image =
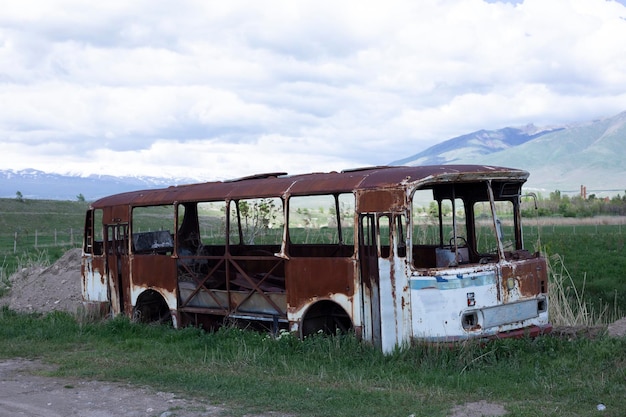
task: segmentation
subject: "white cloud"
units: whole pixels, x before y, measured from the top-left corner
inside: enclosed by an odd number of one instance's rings
[[[611,0],[518,0],[514,1],[446,0],[367,2],[302,1],[298,2],[212,1],[190,0],[179,2],[154,1],[87,3],[76,0],[26,0],[5,5],[0,13],[0,111],[0,165],[4,168],[132,174],[195,176],[199,179],[228,178],[266,171],[308,172],[387,163],[417,152],[437,142],[476,130],[528,124],[553,124],[589,120],[622,112],[626,99],[626,7]]]

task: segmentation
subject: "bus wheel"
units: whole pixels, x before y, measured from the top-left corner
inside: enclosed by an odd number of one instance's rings
[[[170,310],[164,298],[157,291],[151,290],[147,290],[138,297],[137,302],[133,310],[133,321],[144,323],[172,323],[172,319]]]
[[[343,308],[337,304],[331,301],[322,301],[313,305],[306,313],[302,321],[301,332],[302,338],[317,333],[329,334],[333,335],[339,333],[344,333],[352,330],[352,323],[350,318]]]

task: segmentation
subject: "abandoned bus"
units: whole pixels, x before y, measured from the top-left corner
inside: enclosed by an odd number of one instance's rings
[[[85,307],[110,315],[123,314],[141,321],[169,321],[175,327],[190,325],[213,326],[226,319],[264,324],[270,329],[284,328],[302,337],[318,332],[351,331],[386,352],[419,341],[442,342],[549,332],[546,261],[537,253],[524,249],[521,218],[522,186],[529,174],[525,171],[492,166],[444,165],[409,167],[380,167],[290,176],[283,173],[264,174],[238,179],[124,193],[106,197],[92,203],[86,214],[82,269],[82,288]]]

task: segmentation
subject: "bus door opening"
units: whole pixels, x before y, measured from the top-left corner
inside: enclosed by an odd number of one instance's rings
[[[108,245],[107,256],[107,261],[112,308],[114,314],[122,314],[126,312],[125,305],[130,306],[130,300],[125,288],[129,288],[128,251],[128,236],[129,228],[127,223],[112,225],[107,226],[107,241]]]
[[[376,219],[374,214],[361,214],[359,221],[359,254],[361,273],[361,287],[363,314],[364,338],[371,341],[375,347],[382,347],[381,333],[380,296],[377,241],[376,236]]]

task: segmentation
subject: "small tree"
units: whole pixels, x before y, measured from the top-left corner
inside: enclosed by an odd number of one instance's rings
[[[269,199],[262,199],[246,201],[239,201],[238,205],[243,224],[245,239],[245,244],[254,244],[256,237],[269,229],[272,225],[280,211],[273,200]]]
[[[17,191],[16,194],[16,200],[20,202],[24,202],[23,196],[21,192],[19,191]]]
[[[80,194],[76,196],[77,200],[77,201],[82,202],[86,201],[85,200],[85,198],[83,194],[81,192]]]

